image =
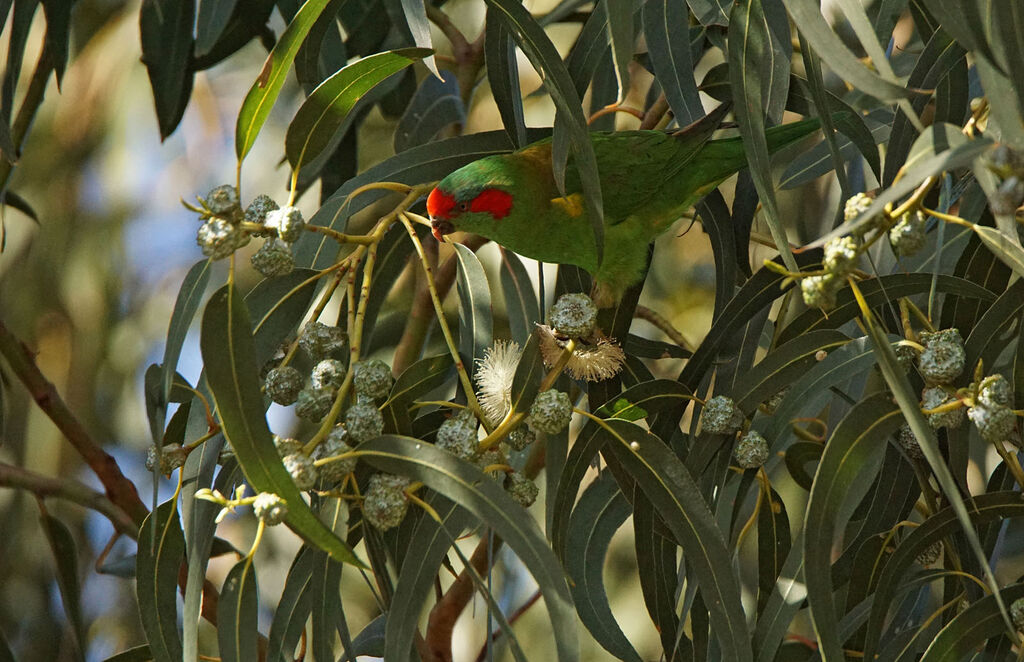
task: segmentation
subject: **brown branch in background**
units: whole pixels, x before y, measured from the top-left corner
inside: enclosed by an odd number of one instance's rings
[[[34,353],[20,341],[0,321],[0,353],[7,361],[12,371],[24,385],[37,405],[54,423],[97,476],[103,485],[108,499],[126,513],[136,525],[140,525],[148,513],[148,509],[139,497],[136,487],[122,472],[115,459],[96,442],[62,399],[53,384],[44,377],[35,362]]]
[[[643,305],[637,305],[634,314],[634,318],[642,319],[652,324],[668,336],[672,342],[685,349],[692,351],[692,348],[679,330],[674,327],[671,322],[655,311]]]
[[[419,358],[431,323],[434,318],[434,309],[430,293],[423,278],[418,278],[416,291],[403,334],[396,348],[393,363],[393,373],[399,375]],[[453,253],[440,267],[434,269],[435,284],[439,298],[443,300],[454,283],[457,271],[457,258]],[[460,243],[475,252],[489,240],[477,235],[471,235]],[[431,241],[424,244],[425,249],[437,244]]]
[[[646,112],[643,117],[639,129],[642,130],[648,130],[655,129],[663,117],[669,110],[669,106],[664,92],[662,92],[657,99]]]
[[[514,624],[523,614],[538,601],[541,596],[540,590],[536,590],[526,602],[514,611],[507,619],[510,626]],[[488,643],[485,643],[481,648],[475,662],[484,662],[488,648]],[[490,640],[490,644],[493,645],[503,633],[502,628],[497,628],[491,633]]]
[[[455,61],[455,75],[460,88],[460,93],[463,103],[468,106],[475,84],[483,65],[483,42],[485,30],[480,35],[474,42],[470,43],[463,33],[458,29],[444,11],[430,3],[426,3],[427,18],[438,27],[451,43],[453,56]]]
[[[0,486],[23,489],[32,493],[41,498],[52,497],[66,500],[95,511],[108,518],[117,531],[134,539],[138,537],[138,526],[127,514],[124,510],[115,504],[102,494],[73,479],[55,479],[15,466],[0,462]]]
[[[452,635],[456,621],[468,604],[474,593],[475,585],[472,574],[465,568],[449,588],[442,599],[434,605],[429,615],[425,639],[419,649],[420,654],[424,662],[452,662]],[[491,564],[495,561],[502,542],[497,536],[488,536],[485,531],[484,537],[477,546],[470,558],[470,565],[480,577],[487,573]]]

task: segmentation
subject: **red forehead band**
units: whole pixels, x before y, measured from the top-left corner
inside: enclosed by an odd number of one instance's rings
[[[434,188],[427,198],[426,207],[429,216],[433,218],[448,218],[456,203],[454,196],[445,193],[438,188]]]

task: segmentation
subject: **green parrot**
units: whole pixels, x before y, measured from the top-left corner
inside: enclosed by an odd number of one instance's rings
[[[594,289],[591,294],[598,306],[607,307],[617,302],[626,288],[643,278],[649,244],[701,198],[748,164],[740,137],[710,140],[729,108],[723,105],[688,127],[674,133],[649,130],[590,133],[600,177],[604,215],[603,260],[598,264],[592,229],[576,168],[567,167],[564,197],[558,191],[552,173],[551,139],[539,141],[512,153],[482,158],[449,174],[429,194],[426,205],[435,239],[456,231],[476,233],[526,257],[545,262],[574,264],[594,276]],[[771,127],[766,134],[770,153],[802,138],[819,127],[817,118]]]

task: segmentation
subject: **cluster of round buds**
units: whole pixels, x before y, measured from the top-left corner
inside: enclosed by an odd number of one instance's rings
[[[335,359],[324,359],[316,364],[313,369],[311,375],[311,385],[315,388],[325,389],[338,388],[342,385],[346,372],[344,364],[340,361]]]
[[[522,474],[517,472],[513,472],[506,475],[504,486],[509,495],[518,503],[526,509],[535,502],[539,492],[539,488],[533,481]]]
[[[550,324],[558,334],[572,338],[587,337],[593,332],[596,324],[598,309],[589,296],[581,293],[572,293],[560,296],[549,312]]]
[[[327,358],[333,353],[342,349],[346,341],[346,333],[338,327],[328,325],[318,322],[309,322],[303,328],[299,336],[299,346],[312,360],[317,361]]]
[[[557,434],[567,427],[571,419],[572,411],[572,404],[567,393],[550,389],[538,394],[530,408],[528,419],[529,425],[532,430],[549,434]]]
[[[505,440],[511,450],[520,451],[526,448],[536,440],[536,434],[530,429],[528,425],[519,425],[510,432]]]
[[[158,469],[160,474],[167,475],[179,468],[183,465],[188,455],[188,451],[181,444],[171,444],[165,445],[158,449],[155,445],[151,445],[147,451],[145,465],[147,470],[153,471]]]
[[[373,401],[357,395],[357,401],[347,410],[345,422],[348,432],[352,440],[358,444],[380,436],[383,432],[384,423],[383,416]]]
[[[918,369],[922,376],[929,385],[938,385],[949,384],[963,372],[966,360],[966,354],[961,336],[958,329],[950,328],[930,333],[921,333],[921,340],[924,344],[925,348],[918,357]]]
[[[266,215],[271,211],[279,209],[278,205],[270,196],[263,194],[256,196],[246,209],[244,213],[244,220],[247,222],[261,225],[265,224]]]
[[[316,448],[313,455],[316,460],[320,460],[344,455],[352,450],[352,446],[348,443],[350,439],[346,426],[338,423],[331,431],[324,440]],[[338,460],[334,460],[318,466],[318,472],[321,479],[328,485],[333,486],[342,481],[346,476],[354,471],[357,461],[355,456]]]
[[[278,368],[274,368],[269,371],[265,379],[265,391],[274,403],[286,406],[295,403],[304,384],[304,379],[301,373],[295,368],[291,366],[284,366]]]
[[[893,251],[898,257],[906,257],[916,254],[925,246],[927,240],[926,231],[926,218],[921,210],[905,213],[889,231],[889,241]]]
[[[802,278],[800,283],[803,300],[808,307],[829,310],[835,306],[837,293],[845,282],[848,275],[855,268],[860,247],[860,239],[851,235],[831,239],[824,245],[823,269],[825,273]]]
[[[731,398],[723,395],[718,395],[709,399],[705,404],[701,416],[702,431],[712,434],[733,434],[739,430],[745,419],[742,412]]]
[[[261,275],[268,278],[286,275],[292,272],[295,266],[295,261],[291,245],[277,238],[269,238],[250,259],[251,264]]]
[[[969,418],[974,423],[983,439],[993,443],[999,443],[1009,438],[1016,425],[1016,415],[1012,408],[1012,387],[1002,375],[997,374],[985,378],[978,387],[973,406],[967,412]]]
[[[396,527],[402,522],[408,509],[408,498],[405,492],[411,481],[406,477],[382,473],[378,473],[370,477],[362,506],[363,518],[376,528],[383,531]]]
[[[1010,617],[1015,627],[1020,631],[1024,631],[1024,598],[1018,598],[1012,602],[1009,608]]]
[[[766,439],[758,432],[752,430],[740,438],[734,450],[734,456],[739,466],[744,469],[752,469],[761,467],[767,460],[769,456],[769,445]]]
[[[939,558],[943,549],[943,545],[941,541],[936,541],[920,552],[916,558],[917,563],[925,567],[933,565]]]
[[[932,413],[927,416],[929,425],[934,429],[946,428],[955,429],[962,423],[964,416],[964,407],[957,407],[948,411]],[[948,394],[942,387],[926,387],[922,392],[922,407],[927,410],[936,409],[941,406],[951,404],[959,401],[956,397]]]
[[[239,205],[237,190],[232,185],[220,185],[208,192],[204,198],[198,198],[203,209],[197,209],[200,213],[200,219],[204,221],[197,232],[196,240],[204,255],[216,260],[230,256],[237,249],[243,247],[250,241],[250,234],[238,227],[242,214]]]
[[[286,501],[276,494],[272,493],[261,492],[255,498],[253,502],[254,515],[266,525],[271,526],[279,524],[284,520],[288,512]]]
[[[388,396],[394,381],[392,375],[391,368],[383,361],[375,359],[356,363],[353,369],[353,386],[357,396],[363,396],[372,400],[382,400]]]
[[[291,476],[297,488],[301,491],[311,490],[316,484],[318,476],[317,468],[310,457],[300,451],[299,452],[287,455],[282,460],[285,468]]]
[[[442,423],[437,432],[435,445],[448,451],[456,456],[472,462],[478,455],[477,436],[477,427],[478,423],[472,411],[467,408],[459,411]]]
[[[897,441],[900,447],[904,450],[908,457],[915,459],[924,459],[925,455],[916,436],[909,425],[903,425],[897,433]]]
[[[336,393],[333,387],[320,388],[313,386],[301,389],[295,403],[295,414],[299,417],[314,422],[319,422],[329,413],[333,405]]]
[[[235,250],[248,244],[250,240],[250,235],[230,222],[219,218],[211,218],[202,225],[197,232],[196,240],[204,255],[215,260],[226,258],[233,254]]]
[[[306,224],[301,212],[297,207],[287,206],[282,208],[271,210],[266,213],[264,223],[267,228],[274,230],[278,238],[289,243],[296,242],[301,236]]]
[[[302,449],[302,443],[296,439],[283,437],[275,434],[273,437],[273,442],[276,450],[277,450],[279,457],[283,458],[289,455],[300,453]]]

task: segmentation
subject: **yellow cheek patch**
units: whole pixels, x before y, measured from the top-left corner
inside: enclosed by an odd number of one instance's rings
[[[584,211],[584,203],[582,194],[578,193],[574,193],[566,197],[560,197],[552,199],[551,204],[554,207],[562,211],[571,217],[575,218],[581,216]]]

